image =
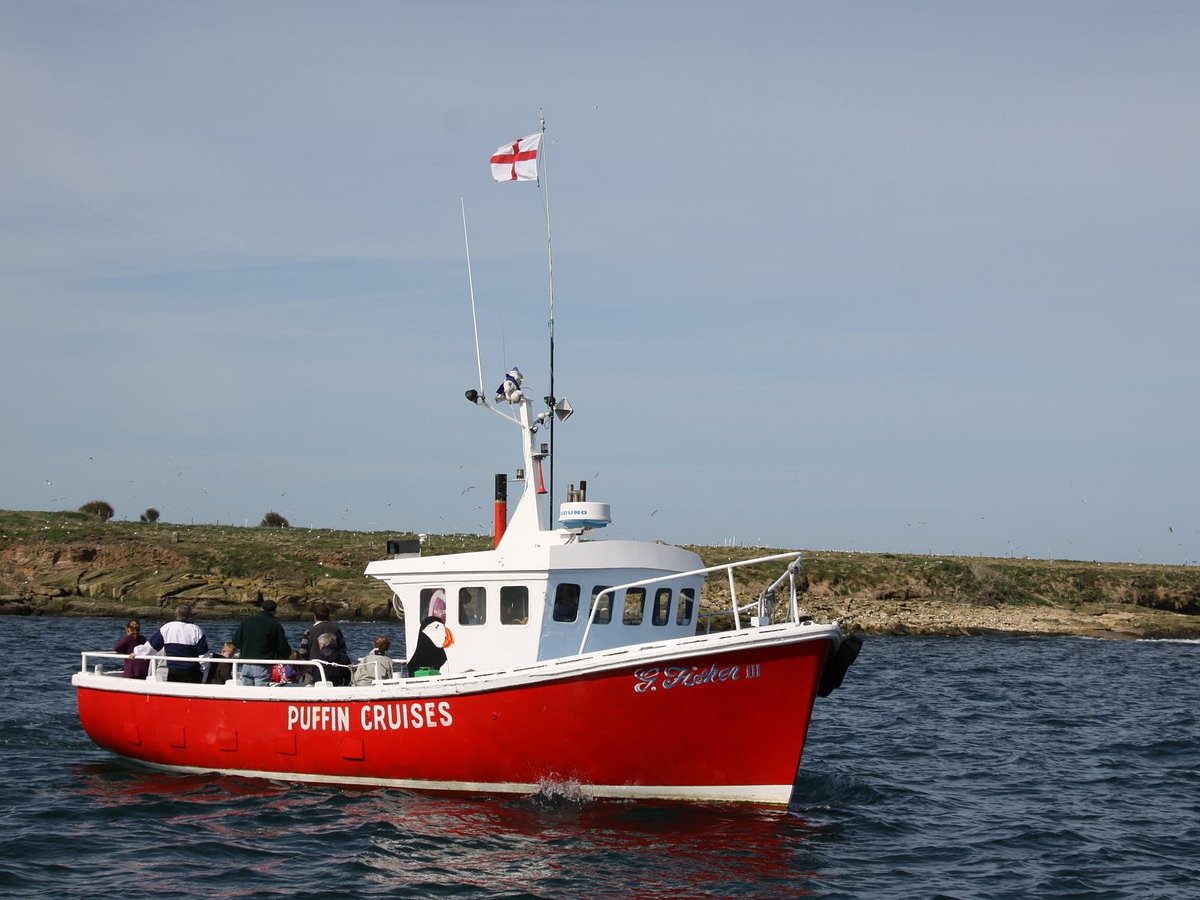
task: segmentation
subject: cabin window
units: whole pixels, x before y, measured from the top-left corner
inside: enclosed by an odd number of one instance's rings
[[[553,613],[553,620],[557,622],[575,622],[577,618],[581,591],[580,584],[562,583],[557,586],[554,600]]]
[[[444,600],[444,588],[427,588],[421,590],[419,596],[419,618],[422,622],[428,616],[432,598],[435,593],[441,593]]]
[[[669,617],[672,593],[671,588],[659,588],[655,594],[655,600],[652,613],[652,624],[656,626],[664,626],[669,622]]]
[[[589,610],[589,616],[594,611],[593,624],[600,625],[608,624],[612,621],[613,596],[612,592],[602,595],[597,608],[597,596],[603,591],[609,590],[607,586],[594,586],[592,590],[591,603]]]
[[[486,591],[484,587],[465,587],[460,589],[458,593],[459,612],[458,623],[463,626],[482,625],[486,623]]]
[[[694,613],[695,603],[695,590],[691,588],[683,588],[680,591],[676,623],[679,625],[687,625],[691,624]]]
[[[645,588],[631,588],[626,591],[622,624],[629,625],[640,625],[643,619],[646,595]]]
[[[524,625],[528,623],[529,609],[529,591],[527,586],[505,586],[500,589],[500,619],[502,625]]]

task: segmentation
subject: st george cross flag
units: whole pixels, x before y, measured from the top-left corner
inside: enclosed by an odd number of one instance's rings
[[[536,133],[502,146],[493,154],[490,161],[493,179],[499,182],[510,181],[536,181],[538,176],[537,167],[537,156],[540,145],[541,133]]]

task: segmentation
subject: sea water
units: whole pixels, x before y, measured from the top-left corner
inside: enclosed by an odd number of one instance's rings
[[[0,721],[0,892],[4,896],[340,896],[619,897],[629,896],[1010,897],[1200,897],[1200,717],[1200,644],[1192,642],[1110,642],[1075,638],[869,638],[840,691],[818,701],[792,803],[787,811],[588,800],[576,785],[551,785],[533,798],[445,797],[382,789],[354,790],[215,776],[178,776],[141,769],[94,746],[80,728],[70,679],[82,649],[107,649],[122,635],[123,619],[0,618],[6,653]],[[393,622],[345,625],[352,653],[365,654],[375,634],[388,633],[399,646],[402,629]],[[715,734],[752,769],[757,735],[736,733],[713,721]],[[213,643],[228,637],[232,622],[200,622]],[[288,623],[289,638],[297,645],[303,626]]]

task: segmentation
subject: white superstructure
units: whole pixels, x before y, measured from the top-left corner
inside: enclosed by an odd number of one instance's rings
[[[365,573],[389,584],[404,615],[407,647],[413,648],[434,592],[444,591],[453,643],[443,673],[506,669],[585,652],[695,635],[700,591],[704,581],[703,563],[696,553],[662,543],[590,539],[591,531],[610,520],[608,504],[577,500],[563,504],[565,527],[550,528],[538,488],[540,478],[531,477],[547,454],[535,452],[534,437],[547,416],[532,417],[529,399],[523,397],[511,403],[517,414],[503,417],[521,426],[526,477],[522,494],[495,550],[442,556],[383,559],[369,563]],[[653,583],[622,587],[647,580]]]

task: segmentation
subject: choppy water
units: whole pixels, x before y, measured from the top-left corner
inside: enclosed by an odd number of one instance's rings
[[[111,647],[124,623],[110,619],[1,619],[0,626],[11,657],[0,690],[0,895],[315,896],[643,896],[814,895],[824,897],[1200,897],[1200,818],[1200,644],[1192,642],[1104,642],[1072,639],[870,638],[841,690],[818,703],[792,807],[787,812],[588,801],[566,796],[514,799],[429,797],[396,790],[350,790],[216,777],[163,775],[124,764],[91,744],[78,725],[70,674],[78,667],[78,650]],[[374,633],[402,631],[394,624],[349,626],[351,651],[365,652]],[[753,765],[753,735],[728,734],[729,747],[744,746],[747,765]],[[232,623],[202,623],[211,639],[226,637]]]

